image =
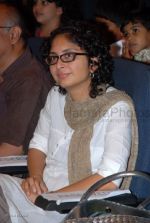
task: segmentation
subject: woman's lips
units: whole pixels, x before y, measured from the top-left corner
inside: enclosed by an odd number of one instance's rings
[[[59,79],[64,79],[70,75],[67,73],[58,73],[57,76]]]

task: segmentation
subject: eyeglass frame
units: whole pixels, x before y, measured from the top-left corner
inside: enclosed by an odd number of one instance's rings
[[[76,58],[76,56],[81,55],[82,56],[83,55],[88,56],[88,53],[84,53],[72,52],[67,52],[65,53],[64,53],[60,55],[51,55],[52,56],[56,58],[57,58],[56,62],[51,64],[48,62],[48,58],[51,56],[49,55],[45,60],[45,62],[50,66],[57,64],[59,59],[64,63],[66,63],[73,62]],[[66,54],[70,54],[74,55],[72,60],[68,61],[65,61],[61,58],[65,55],[68,55]]]
[[[0,26],[0,28],[12,28],[14,26]]]
[[[14,27],[15,26],[0,26],[0,29],[10,29]]]

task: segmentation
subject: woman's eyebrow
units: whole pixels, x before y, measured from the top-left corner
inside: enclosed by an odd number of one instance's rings
[[[61,51],[61,53],[75,52],[80,52],[80,49],[70,48],[67,49]],[[58,54],[56,52],[52,51],[49,53],[54,54]]]

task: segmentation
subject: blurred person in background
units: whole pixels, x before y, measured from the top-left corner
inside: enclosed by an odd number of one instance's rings
[[[102,24],[106,26],[106,30],[105,34],[106,42],[108,39],[110,47],[110,52],[113,57],[119,57],[122,55],[122,51],[124,42],[123,35],[120,29],[120,27],[126,15],[130,13],[132,10],[137,11],[141,9],[142,5],[141,6],[141,1],[137,0],[132,1],[123,1],[117,0],[119,1],[107,0],[97,0],[95,10],[95,19],[100,25],[100,29]]]
[[[38,28],[36,30],[35,35],[39,37],[49,37],[50,33],[60,25],[61,19],[63,12],[62,0],[34,0],[33,3],[33,13],[36,20],[39,24]]]
[[[43,46],[47,40],[47,39],[50,35],[51,32],[55,29],[59,27],[62,21],[62,17],[63,17],[63,21],[65,21],[65,19],[63,15],[64,11],[64,1],[62,0],[33,0],[33,4],[32,9],[35,20],[36,21],[35,25],[35,32],[33,36],[28,39],[28,44],[32,52],[41,63],[46,70],[48,68],[43,57],[43,52],[42,50]]]
[[[121,30],[123,34],[125,41],[123,51],[123,57],[128,59],[132,59],[137,61],[146,63],[150,64],[150,10],[149,8],[137,13],[133,13],[128,16],[124,21],[121,27]]]
[[[50,83],[47,78],[47,73],[43,70],[41,66],[38,62],[33,56],[27,46],[26,41],[27,36],[26,31],[23,20],[19,12],[15,7],[8,3],[0,3],[0,109],[0,156],[19,155],[27,152],[29,142],[32,136],[38,120],[40,111],[44,104],[50,87]]]

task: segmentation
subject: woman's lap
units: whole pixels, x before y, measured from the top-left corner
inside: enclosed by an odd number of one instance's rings
[[[12,177],[8,175],[0,174],[0,184],[2,191],[0,195],[0,199],[1,199],[5,200],[6,198],[7,203],[4,201],[6,208],[8,203],[9,209],[6,214],[6,212],[7,208],[4,209],[0,206],[0,213],[3,212],[9,219],[9,215],[12,223],[30,223],[36,221],[34,222],[41,223],[50,223],[48,222],[55,223],[59,223],[64,217],[64,215],[60,215],[59,213],[55,212],[45,211],[31,203],[27,198],[20,186],[21,179],[14,177]],[[4,198],[5,195],[5,199]]]

